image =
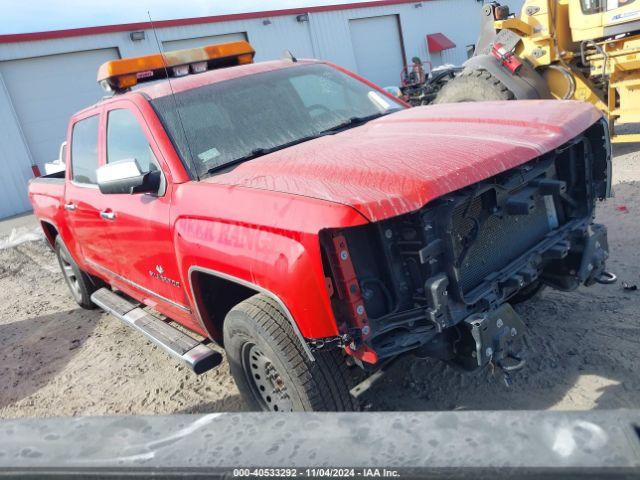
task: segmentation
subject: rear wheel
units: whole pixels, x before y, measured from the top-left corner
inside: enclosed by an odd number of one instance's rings
[[[74,299],[82,308],[94,310],[95,306],[91,300],[91,296],[99,287],[88,274],[81,270],[74,260],[59,236],[55,240],[55,251],[65,280]]]
[[[454,103],[465,102],[488,101],[511,100],[515,99],[514,94],[495,77],[485,70],[469,70],[463,72],[444,86],[438,94],[434,103]]]
[[[276,411],[350,411],[356,409],[356,401],[350,394],[350,377],[343,352],[339,350],[314,351],[315,362],[310,361],[303,349],[299,339],[277,302],[265,295],[258,294],[242,302],[233,308],[226,317],[223,328],[224,342],[230,369],[239,390],[245,400],[253,410]]]

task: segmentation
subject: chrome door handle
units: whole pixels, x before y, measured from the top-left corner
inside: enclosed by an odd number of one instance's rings
[[[77,207],[75,204],[71,203],[68,203],[64,205],[64,209],[70,211],[75,211]]]
[[[117,217],[116,216],[115,212],[107,210],[100,212],[100,216],[104,219],[109,220],[113,220]]]

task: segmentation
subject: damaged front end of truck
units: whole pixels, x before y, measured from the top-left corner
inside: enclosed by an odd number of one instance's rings
[[[524,365],[523,338],[527,327],[511,305],[531,296],[543,286],[569,291],[583,285],[613,282],[616,278],[604,269],[608,251],[606,228],[594,222],[596,200],[602,200],[610,195],[610,152],[606,124],[601,120],[567,143],[522,165],[436,199],[417,211],[358,227],[322,231],[321,240],[327,288],[344,346],[366,369],[407,352],[423,357],[438,358],[467,370],[473,370],[492,363],[509,371]]]

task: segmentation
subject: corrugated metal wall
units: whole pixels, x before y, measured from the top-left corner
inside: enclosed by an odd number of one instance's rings
[[[5,217],[30,210],[27,194],[27,182],[32,176],[30,165],[30,154],[26,147],[27,143],[22,133],[2,77],[0,74],[0,219]]]
[[[197,47],[203,45],[210,45],[243,40],[247,40],[246,32],[239,32],[237,33],[225,34],[201,37],[181,39],[169,41],[164,41],[162,44],[163,50],[168,51],[186,49]]]
[[[466,60],[466,45],[475,43],[479,25],[482,4],[474,0],[433,0],[399,5],[359,8],[312,13],[305,18],[297,19],[295,15],[270,17],[206,24],[164,28],[156,30],[161,43],[168,45],[193,45],[209,37],[221,35],[236,35],[244,33],[256,49],[256,61],[278,58],[288,49],[300,58],[319,58],[329,60],[354,71],[358,70],[349,24],[349,20],[375,16],[396,15],[399,20],[405,59],[408,64],[414,55],[428,61],[426,34],[442,32],[456,43],[456,48],[442,53],[442,62],[460,64]],[[26,182],[30,175],[30,159],[29,146],[20,130],[20,124],[8,89],[0,85],[0,178],[0,218],[27,210],[29,206],[26,200]],[[152,31],[146,31],[146,39],[133,42],[127,32],[123,32],[40,41],[0,44],[0,63],[17,59],[100,49],[117,49],[122,57],[143,55],[157,52],[157,45]],[[61,118],[41,127],[51,129],[45,137],[58,139],[48,149],[39,147],[35,162],[40,165],[54,158],[66,132],[66,118]],[[86,107],[86,99],[69,99],[69,107],[75,110]],[[506,2],[515,11],[519,10],[522,0],[510,0]],[[51,90],[48,95],[55,96],[56,92]],[[63,71],[66,65],[62,64],[58,67]],[[51,73],[42,71],[42,77]],[[383,57],[376,60],[384,63]]]

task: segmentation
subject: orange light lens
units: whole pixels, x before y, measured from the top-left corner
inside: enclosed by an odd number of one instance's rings
[[[242,55],[238,56],[238,63],[241,64],[248,64],[253,62],[253,54],[247,55],[249,54],[245,55]]]
[[[118,88],[122,89],[126,89],[131,87],[137,84],[137,79],[136,75],[125,75],[117,77]]]

